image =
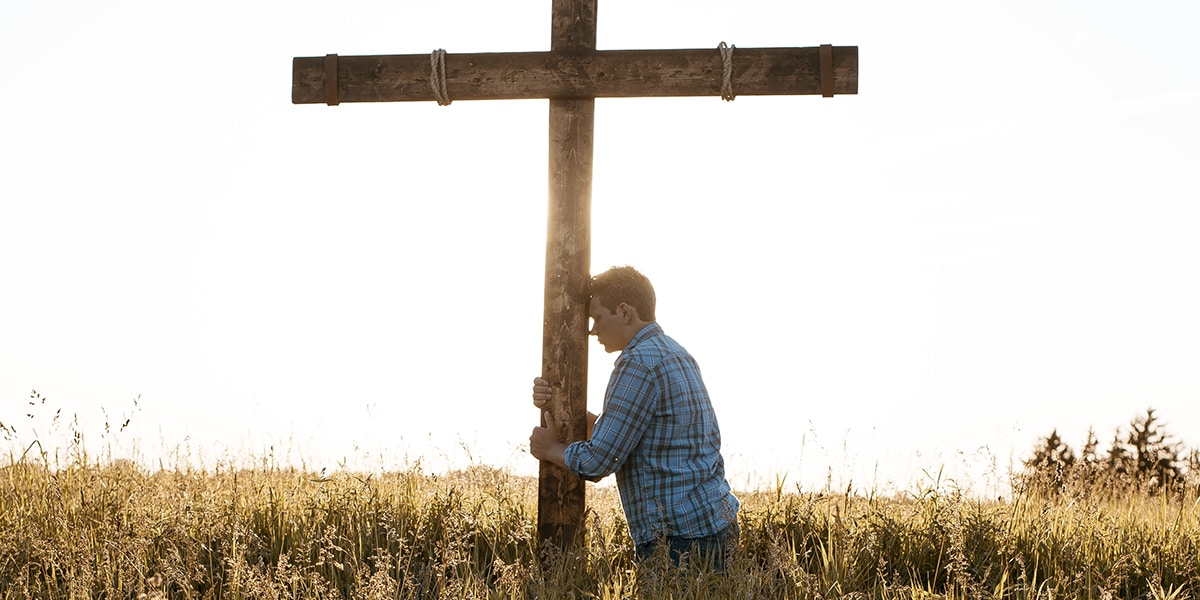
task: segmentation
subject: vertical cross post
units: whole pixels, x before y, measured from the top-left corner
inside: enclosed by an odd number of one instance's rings
[[[542,376],[555,386],[551,408],[558,423],[566,424],[564,442],[583,440],[586,434],[587,353],[587,287],[590,276],[590,227],[594,110],[595,98],[551,98],[549,112],[549,188],[543,335]],[[565,550],[580,542],[585,504],[585,487],[571,472],[541,460],[539,470],[537,538]],[[596,0],[553,0],[551,53],[580,54],[594,51],[596,35]]]

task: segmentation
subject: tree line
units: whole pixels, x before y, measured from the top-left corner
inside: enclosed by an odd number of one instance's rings
[[[1149,493],[1181,492],[1200,483],[1200,450],[1189,448],[1168,432],[1153,408],[1148,408],[1143,415],[1136,416],[1126,427],[1117,428],[1105,451],[1093,428],[1089,428],[1085,442],[1078,453],[1054,430],[1036,443],[1032,457],[1024,461],[1024,470],[1017,479],[1017,485],[1024,489],[1032,489],[1056,494],[1076,490],[1104,490],[1111,493],[1138,491]]]

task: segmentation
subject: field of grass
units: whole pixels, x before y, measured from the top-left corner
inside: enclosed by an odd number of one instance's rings
[[[808,494],[779,489],[743,494],[740,552],[724,574],[636,564],[614,488],[590,488],[587,539],[579,551],[540,558],[534,538],[537,481],[482,467],[438,477],[415,469],[380,475],[321,475],[276,467],[148,472],[130,463],[76,465],[52,470],[39,461],[13,460],[0,470],[0,598],[766,598],[1200,598],[1200,504],[1194,491],[1181,495],[1106,494],[1102,489],[1047,497],[1018,492],[1011,501],[982,502],[933,488],[894,498],[867,497],[850,490],[835,494]]]

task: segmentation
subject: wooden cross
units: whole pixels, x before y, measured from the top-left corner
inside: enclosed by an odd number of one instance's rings
[[[590,220],[594,98],[670,96],[720,96],[730,100],[736,95],[857,94],[858,47],[726,48],[724,44],[711,49],[599,51],[595,49],[597,0],[553,0],[551,51],[541,52],[409,55],[300,57],[294,59],[292,93],[294,104],[356,102],[485,100],[549,98],[549,207],[545,271],[542,376],[555,386],[551,407],[559,423],[568,423],[564,438],[567,443],[585,438],[587,370],[587,285],[590,278]],[[570,473],[544,461],[539,471],[538,540],[566,548],[581,540],[585,502],[583,485]]]

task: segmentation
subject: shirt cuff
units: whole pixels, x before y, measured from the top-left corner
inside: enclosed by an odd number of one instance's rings
[[[576,449],[578,442],[573,442],[568,444],[563,453],[564,462],[567,469],[577,476],[579,476],[578,469],[574,463],[576,462],[574,449]]]

